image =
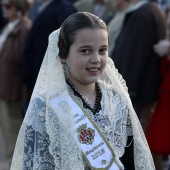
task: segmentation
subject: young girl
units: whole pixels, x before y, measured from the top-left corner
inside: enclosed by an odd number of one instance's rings
[[[135,170],[154,170],[154,164],[148,146],[138,119],[132,107],[125,82],[115,68],[112,60],[108,56],[108,32],[107,27],[101,19],[90,13],[85,12],[81,12],[72,15],[66,19],[59,30],[55,31],[50,35],[48,48],[40,71],[29,106],[26,116],[22,125],[16,146],[11,170],[31,169],[66,170],[102,170],[123,170],[124,167],[120,160],[124,153],[128,137],[133,135],[135,160]]]

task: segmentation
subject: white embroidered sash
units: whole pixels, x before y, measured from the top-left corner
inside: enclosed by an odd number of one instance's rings
[[[113,150],[98,128],[95,123],[86,112],[85,110],[76,100],[72,94],[67,101],[69,101],[69,103],[72,107],[72,112],[74,115],[75,128],[76,128],[78,133],[79,145],[82,151],[83,155],[84,158],[89,166],[92,170],[123,170],[124,168],[122,164],[116,155],[115,155]],[[53,98],[50,102],[51,107],[55,110],[59,108],[60,106],[61,101],[65,101],[66,97],[63,92],[63,95],[59,97]],[[59,114],[61,113],[56,113]]]

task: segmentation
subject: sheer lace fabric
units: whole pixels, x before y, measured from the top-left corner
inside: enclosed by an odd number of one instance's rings
[[[65,170],[84,170],[84,165],[78,140],[76,130],[74,129],[73,114],[71,111],[71,106],[67,98],[61,100],[58,108],[54,110],[52,108],[50,102],[54,97],[60,97],[61,94],[69,95],[65,79],[61,62],[58,56],[58,49],[57,45],[59,30],[57,30],[50,35],[48,48],[43,62],[40,71],[28,109],[19,134],[12,163],[11,170]],[[95,117],[90,111],[88,113],[100,129],[103,134],[108,140],[116,155],[120,158],[124,153],[124,149],[127,144],[127,137],[133,135],[134,139],[135,167],[136,170],[154,170],[154,164],[143,132],[138,119],[134,111],[127,92],[126,84],[116,69],[110,58],[109,60],[106,69],[102,77],[98,82],[102,92],[102,99],[101,103],[102,109]]]

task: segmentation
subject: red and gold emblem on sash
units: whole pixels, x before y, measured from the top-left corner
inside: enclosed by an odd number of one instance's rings
[[[78,132],[79,138],[80,143],[85,144],[87,144],[88,145],[93,143],[95,134],[95,130],[91,129],[92,128],[87,128],[87,124],[84,124],[82,125],[77,128]]]

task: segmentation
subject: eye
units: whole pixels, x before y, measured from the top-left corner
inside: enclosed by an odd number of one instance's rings
[[[108,49],[107,48],[103,48],[99,50],[99,53],[104,55],[104,53],[105,55]]]
[[[82,52],[80,53],[87,54],[88,54],[92,51],[88,49],[84,49],[80,51]]]

